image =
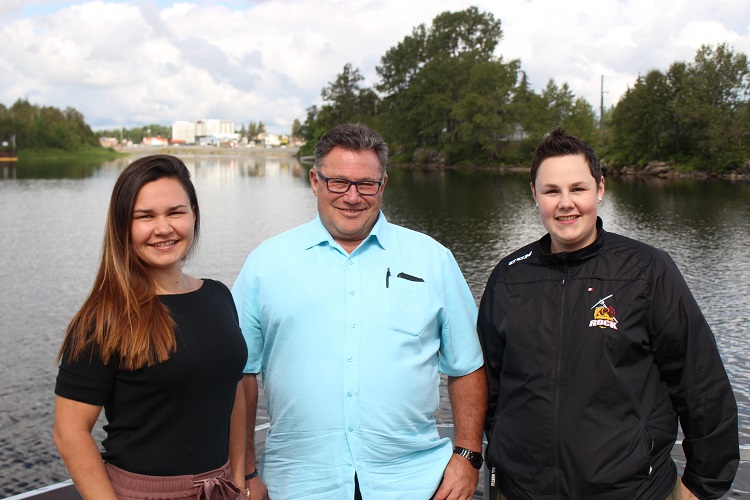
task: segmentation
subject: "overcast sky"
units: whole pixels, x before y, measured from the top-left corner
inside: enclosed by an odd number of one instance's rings
[[[21,97],[36,105],[78,109],[94,129],[138,126],[154,123],[170,126],[174,120],[232,119],[238,129],[243,123],[263,121],[271,132],[288,133],[295,117],[304,122],[306,107],[321,103],[320,90],[350,62],[361,71],[368,87],[377,82],[376,68],[382,55],[422,23],[428,26],[436,15],[446,10],[455,11],[474,5],[501,20],[504,35],[497,52],[505,60],[518,59],[537,92],[551,79],[567,84],[599,110],[601,76],[604,75],[604,106],[614,105],[628,86],[632,86],[637,76],[655,68],[665,72],[674,61],[691,61],[701,44],[729,43],[735,51],[750,54],[750,0],[474,0],[207,0],[176,2],[167,0],[97,1],[31,0],[0,0],[0,103],[10,106]]]

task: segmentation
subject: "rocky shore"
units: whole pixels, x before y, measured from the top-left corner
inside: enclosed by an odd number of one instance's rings
[[[722,173],[703,171],[687,171],[674,168],[670,163],[653,161],[644,167],[631,166],[613,167],[602,163],[605,176],[614,177],[634,177],[676,179],[702,179],[706,180],[719,179],[734,181],[750,181],[750,162],[738,170]],[[406,162],[389,164],[389,168],[398,168],[410,170],[437,171],[484,172],[517,173],[529,173],[529,166],[474,165],[449,165],[439,162],[418,163],[414,162]]]
[[[676,169],[668,162],[651,161],[644,167],[629,166],[617,167],[603,166],[607,175],[625,177],[629,176],[669,178],[710,179],[722,179],[734,181],[746,181],[750,180],[750,161],[739,169],[728,172],[722,173],[703,171],[687,171]]]

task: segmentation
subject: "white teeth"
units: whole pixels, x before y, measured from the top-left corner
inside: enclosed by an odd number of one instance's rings
[[[564,221],[568,221],[576,219],[576,216],[562,216],[557,218],[559,219],[558,220]]]
[[[152,246],[159,247],[163,247],[172,245],[176,242],[173,240],[170,241],[153,244]]]

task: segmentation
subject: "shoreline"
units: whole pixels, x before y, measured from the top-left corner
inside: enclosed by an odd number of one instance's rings
[[[667,163],[659,162],[652,162],[644,168],[634,166],[610,167],[603,163],[602,167],[604,177],[621,178],[662,179],[723,180],[738,182],[750,182],[750,166],[737,171],[719,173],[704,171],[689,171],[677,170]],[[530,166],[505,165],[448,165],[440,163],[405,163],[389,164],[389,168],[397,168],[407,170],[420,170],[428,172],[438,172],[451,171],[467,173],[483,172],[510,173],[518,173],[529,174]]]
[[[728,172],[690,171],[678,170],[668,163],[654,161],[643,167],[630,166],[610,167],[603,162],[602,166],[605,177],[624,178],[665,179],[722,180],[738,182],[750,182],[750,165],[735,171]],[[136,156],[143,156],[153,154],[171,154],[177,156],[245,156],[276,157],[298,157],[299,147],[250,148],[244,147],[231,148],[211,146],[173,146],[154,147],[137,145],[129,147],[117,147],[113,149],[117,152]],[[439,163],[390,162],[388,168],[408,170],[419,170],[427,172],[439,172],[450,171],[462,173],[489,172],[503,173],[529,173],[531,167],[514,165],[450,165]]]
[[[250,148],[244,147],[238,147],[234,148],[211,146],[187,146],[183,145],[177,146],[139,146],[121,147],[112,148],[117,152],[137,156],[143,156],[157,154],[168,154],[176,156],[252,156],[275,157],[285,157],[296,156],[299,149],[297,146],[284,148],[280,147],[269,148],[255,147]]]

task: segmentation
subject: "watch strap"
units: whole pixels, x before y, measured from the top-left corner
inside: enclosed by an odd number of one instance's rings
[[[470,463],[475,469],[481,469],[483,462],[483,458],[481,452],[475,452],[471,450],[461,447],[456,446],[453,450],[453,453],[461,456],[467,459]]]

